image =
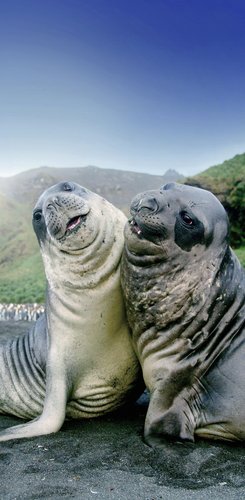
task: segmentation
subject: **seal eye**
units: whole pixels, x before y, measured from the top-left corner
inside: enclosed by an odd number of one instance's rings
[[[180,214],[182,219],[185,223],[186,224],[190,226],[194,224],[194,222],[192,218],[185,212],[181,212]]]
[[[73,187],[70,183],[66,182],[65,182],[62,187],[64,191],[72,191],[73,189]]]
[[[36,210],[38,211],[34,212],[33,216],[33,220],[38,223],[41,221],[42,217],[42,211],[40,210]]]

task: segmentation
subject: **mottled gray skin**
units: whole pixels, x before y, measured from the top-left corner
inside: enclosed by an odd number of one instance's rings
[[[164,438],[189,440],[193,442],[195,434],[202,437],[231,441],[244,441],[245,434],[245,272],[228,244],[228,221],[226,213],[219,201],[210,192],[193,187],[168,183],[159,190],[142,193],[135,197],[131,206],[132,219],[127,223],[125,230],[125,246],[121,269],[121,276],[129,322],[131,327],[135,349],[142,367],[145,383],[150,393],[150,402],[145,424],[145,441],[152,446],[160,446]]]
[[[102,415],[117,408],[134,397],[140,390],[140,367],[134,351],[128,329],[120,282],[120,263],[124,240],[123,231],[126,219],[122,212],[101,197],[74,183],[65,182],[49,188],[40,198],[33,212],[33,225],[39,242],[47,280],[46,313],[26,335],[0,344],[0,413],[9,413],[25,419],[35,419],[28,423],[0,431],[0,441],[48,434],[59,430],[66,416],[73,418],[87,418]]]

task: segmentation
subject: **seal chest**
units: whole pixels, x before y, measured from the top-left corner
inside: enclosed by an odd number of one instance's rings
[[[33,225],[39,242],[47,280],[46,311],[44,318],[40,319],[33,330],[24,337],[1,346],[2,369],[0,373],[2,384],[0,395],[0,412],[11,413],[24,418],[39,417],[29,423],[8,429],[0,433],[0,440],[28,437],[55,432],[61,427],[66,416],[76,418],[98,416],[115,409],[138,394],[141,387],[139,364],[134,352],[129,334],[121,291],[119,267],[123,245],[123,230],[125,223],[125,216],[108,202],[99,196],[76,184],[66,182],[53,186],[43,193],[33,211]]]
[[[121,270],[122,284],[126,302],[128,318],[133,334],[133,342],[143,370],[144,380],[150,392],[150,402],[145,424],[145,440],[151,445],[160,445],[164,437],[194,440],[194,434],[215,439],[232,440],[245,440],[245,379],[243,365],[245,342],[244,322],[245,310],[245,273],[228,245],[228,223],[227,216],[221,204],[211,193],[197,188],[170,183],[159,190],[146,192],[136,196],[131,205],[131,218],[125,228],[125,244]]]

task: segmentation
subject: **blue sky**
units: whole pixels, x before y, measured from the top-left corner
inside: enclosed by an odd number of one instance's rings
[[[193,174],[245,151],[245,2],[240,0],[7,0],[0,3],[0,175],[10,175],[16,172],[45,165],[52,166],[84,166],[90,164],[108,168],[116,168],[160,174],[172,167],[186,174]]]

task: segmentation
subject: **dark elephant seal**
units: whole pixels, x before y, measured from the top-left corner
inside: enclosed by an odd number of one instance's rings
[[[64,422],[65,416],[74,418],[99,416],[118,407],[134,395],[138,385],[140,367],[132,346],[126,319],[121,289],[119,267],[123,245],[123,231],[126,218],[122,213],[103,198],[76,184],[65,182],[49,188],[39,199],[33,213],[33,224],[41,249],[47,281],[46,314],[27,335],[0,345],[0,413],[9,413],[25,419],[36,417],[32,422],[7,429],[0,433],[0,440],[4,441],[14,438],[22,438],[57,432]]]
[[[245,354],[245,272],[228,244],[228,219],[225,211],[215,196],[205,190],[177,184],[167,184],[159,190],[142,193],[135,197],[131,206],[132,218],[126,226],[125,233],[126,240],[121,269],[122,281],[129,321],[133,334],[133,342],[142,367],[145,383],[150,393],[150,402],[145,424],[145,440],[151,445],[159,445],[164,437],[194,441],[194,434],[202,437],[241,442],[245,437],[245,372],[244,368]]]

